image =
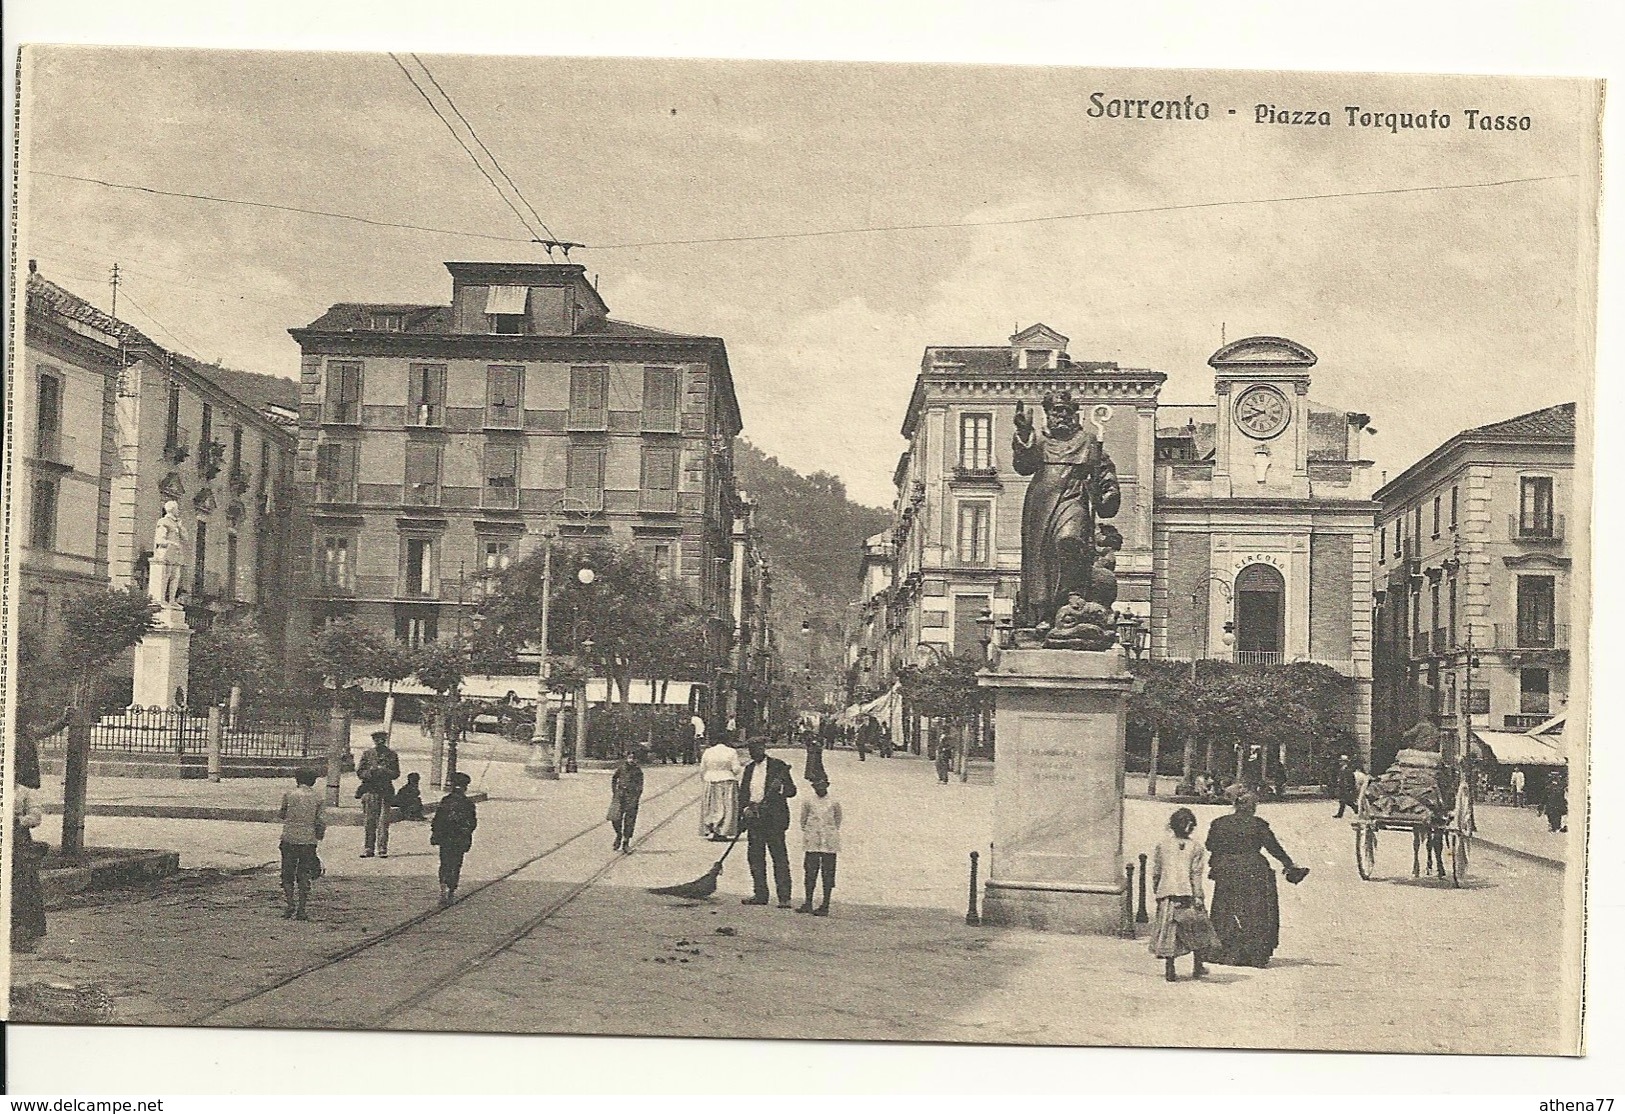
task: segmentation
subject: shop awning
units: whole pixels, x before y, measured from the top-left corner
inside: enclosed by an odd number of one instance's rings
[[[1503,765],[1566,766],[1566,756],[1559,742],[1550,737],[1543,737],[1528,733],[1519,733],[1484,730],[1474,730],[1473,739],[1498,763]]]

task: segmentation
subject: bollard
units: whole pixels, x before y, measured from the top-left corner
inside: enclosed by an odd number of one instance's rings
[[[222,709],[218,705],[208,708],[206,731],[207,780],[214,783],[220,782],[221,778],[222,718]]]
[[[1147,855],[1142,853],[1138,855],[1139,867],[1138,904],[1135,919],[1136,924],[1145,924],[1149,922],[1147,906]]]
[[[1133,909],[1134,866],[1128,863],[1125,867],[1125,885],[1123,902],[1122,935],[1131,938],[1135,936]]]
[[[970,874],[968,906],[965,921],[966,925],[977,926],[981,923],[977,902],[978,892],[978,871],[979,855],[978,851],[971,851],[970,856]]]

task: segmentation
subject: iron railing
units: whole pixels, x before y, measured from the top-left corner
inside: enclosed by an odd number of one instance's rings
[[[134,754],[205,755],[208,751],[208,710],[201,708],[167,708],[134,706],[102,718],[90,726],[91,752]],[[268,709],[240,712],[234,721],[222,711],[221,755],[225,757],[317,757],[326,753],[320,713],[304,709]],[[63,749],[67,742],[67,728],[43,741],[45,749]]]

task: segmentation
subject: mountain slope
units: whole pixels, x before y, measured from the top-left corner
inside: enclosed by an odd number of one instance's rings
[[[788,677],[800,680],[810,660],[820,693],[836,690],[838,700],[844,699],[842,669],[845,630],[849,609],[858,596],[862,547],[866,538],[889,527],[891,512],[851,502],[839,477],[821,471],[805,477],[741,439],[734,454],[738,483],[756,503],[756,523],[774,572],[773,620]],[[800,633],[803,621],[810,621],[813,629],[810,640]],[[802,680],[797,691],[813,691]]]

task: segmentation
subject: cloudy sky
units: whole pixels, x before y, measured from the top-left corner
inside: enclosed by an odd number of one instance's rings
[[[423,60],[557,237],[590,245],[579,253],[617,318],[726,339],[750,439],[794,468],[838,472],[858,500],[887,505],[902,413],[925,345],[1002,343],[1015,328],[1043,320],[1071,338],[1071,355],[1166,370],[1168,403],[1209,397],[1207,358],[1225,335],[1286,334],[1318,352],[1314,397],[1373,415],[1377,464],[1392,475],[1457,430],[1589,393],[1589,198],[1596,188],[1586,86],[1568,82],[885,65],[548,60],[423,56]],[[53,50],[33,53],[25,78],[27,255],[49,276],[106,308],[108,267],[121,263],[120,315],[178,349],[251,370],[295,376],[299,352],[287,333],[338,301],[444,302],[450,295],[443,260],[546,258],[388,55]],[[1192,98],[1211,106],[1206,122],[1091,119],[1090,94],[1111,98]],[[118,189],[52,176],[67,175],[482,234],[446,235]],[[1400,132],[1347,126],[1346,108],[1449,112],[1450,129]],[[1256,104],[1329,110],[1330,128],[1254,124]],[[1469,132],[1465,108],[1530,116],[1527,132]]]

